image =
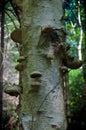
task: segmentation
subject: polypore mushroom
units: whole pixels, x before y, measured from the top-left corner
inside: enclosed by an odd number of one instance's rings
[[[71,69],[77,69],[82,66],[83,62],[84,61],[79,60],[75,58],[73,58],[75,57],[69,54],[66,54],[63,61],[65,66]]]
[[[16,65],[15,69],[19,71],[23,71],[24,68],[22,64],[20,63],[17,65]]]
[[[20,56],[17,61],[20,62],[27,60],[26,59],[26,57],[22,56]]]
[[[11,87],[6,87],[4,90],[4,92],[12,96],[16,96],[17,97],[21,92],[21,91],[20,87],[17,86],[13,87],[15,86]]]
[[[62,73],[64,73],[68,72],[68,68],[65,66],[61,66],[60,69]]]
[[[11,39],[15,42],[21,43],[22,39],[21,36],[22,38],[21,34],[22,36],[21,32],[21,29],[18,29],[14,30],[11,34]]]
[[[30,76],[32,78],[40,78],[42,76],[41,72],[37,71],[35,71],[31,73]]]
[[[41,83],[39,82],[35,82],[31,83],[31,86],[34,91],[38,91],[41,85]]]
[[[79,60],[75,60],[71,62],[69,61],[67,61],[65,65],[69,68],[72,69],[77,69],[82,66],[83,62]]]

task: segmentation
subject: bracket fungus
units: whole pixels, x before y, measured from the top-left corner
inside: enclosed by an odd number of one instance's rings
[[[22,38],[21,34],[22,36],[21,29],[18,29],[14,30],[11,34],[11,39],[15,42],[21,43],[22,39]]]
[[[63,57],[70,48],[70,45],[69,45],[64,42],[60,42],[62,43],[57,44],[57,46],[54,46],[54,53],[58,55],[59,54],[63,55]]]
[[[72,69],[77,69],[82,66],[83,62],[83,61],[77,59],[69,54],[66,54],[63,61],[64,61],[64,65],[69,68]]]
[[[37,71],[35,71],[31,73],[30,76],[32,78],[40,78],[42,76],[41,72]]]
[[[36,82],[31,83],[32,90],[37,91],[38,91],[41,85],[41,83],[36,81]]]
[[[19,63],[19,64],[15,66],[15,69],[19,71],[23,71],[24,67],[23,68],[23,64]]]
[[[19,94],[20,96],[21,91],[20,87],[16,86],[12,86],[14,87],[6,87],[4,90],[4,92],[12,96],[16,96],[16,98]]]
[[[64,73],[68,72],[68,68],[65,66],[61,66],[60,69],[62,73]]]
[[[66,65],[67,67],[73,69],[77,69],[82,66],[83,62],[79,60],[73,60],[72,62],[68,62],[67,60]]]
[[[26,60],[26,57],[22,56],[20,56],[17,61],[18,62],[22,62]]]
[[[69,47],[64,49],[66,49],[63,53],[63,65],[71,69],[77,69],[82,66],[83,62],[83,61],[77,59],[73,56],[71,54],[67,53],[67,50],[71,47],[67,46],[65,47]]]

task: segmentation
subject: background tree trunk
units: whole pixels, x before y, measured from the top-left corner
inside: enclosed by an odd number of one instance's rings
[[[4,6],[3,4],[2,9],[3,10],[1,13],[0,11],[0,15],[1,23],[0,21],[1,26],[0,31],[1,35],[0,36],[1,40],[0,41],[0,129],[2,129],[2,122],[3,124],[2,117],[2,111],[3,105],[2,101],[3,93],[3,60],[4,46],[4,23],[5,17],[4,12]]]
[[[20,64],[16,67],[20,72],[20,86],[22,90],[22,94],[20,96],[20,102],[18,110],[20,124],[19,126],[19,130],[66,130],[67,125],[66,120],[64,101],[63,94],[63,78],[61,73],[60,68],[62,65],[62,54],[61,43],[65,43],[65,39],[64,26],[62,20],[63,16],[62,1],[52,0],[24,0],[21,5],[20,8],[22,9],[21,20],[21,31],[20,29],[22,36],[22,41],[20,41],[20,50],[21,50],[20,54],[23,58],[22,59],[24,60],[18,60]],[[19,2],[18,0],[18,4],[19,6]],[[56,48],[56,52],[55,54],[55,50]]]

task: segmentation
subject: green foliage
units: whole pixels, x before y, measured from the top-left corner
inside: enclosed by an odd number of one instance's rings
[[[85,15],[84,0],[65,0],[65,10],[66,22],[65,20],[66,28],[67,36],[66,40],[67,44],[70,44],[71,48],[69,52],[73,55],[73,56],[78,58],[78,46],[80,38],[80,34],[81,26],[83,31],[82,40],[82,54],[83,56],[84,43],[85,45],[84,29]],[[78,70],[71,70],[69,74],[69,81],[70,97],[70,106],[72,114],[76,113],[82,108],[83,104],[83,99],[82,95],[84,86],[83,71],[82,72],[79,68]],[[78,11],[80,11],[81,25],[80,27],[79,23],[79,16]]]
[[[69,80],[70,94],[70,107],[72,112],[73,112],[77,111],[81,109],[83,105],[83,101],[82,92],[83,94],[84,81],[82,71],[81,73],[80,69],[76,70],[71,70],[69,74],[69,78],[70,76]]]
[[[70,51],[70,55],[71,54],[76,57],[78,58],[78,46],[80,38],[80,32],[82,26],[82,28],[83,31],[84,32],[84,25],[85,17],[84,0],[75,0],[69,1],[71,0],[65,0],[65,11],[66,21],[65,20],[66,27],[67,37],[66,41],[68,45],[69,43],[71,47]],[[83,70],[82,72],[79,68],[78,70],[71,70],[69,74],[69,81],[70,97],[70,106],[72,114],[76,113],[82,108],[83,104],[83,99],[82,95],[83,95],[84,82],[83,75]],[[84,33],[82,33],[84,34],[82,36],[82,54],[83,56],[83,52],[85,41]],[[78,14],[79,12],[77,11],[80,11],[81,26],[79,25],[79,18]]]

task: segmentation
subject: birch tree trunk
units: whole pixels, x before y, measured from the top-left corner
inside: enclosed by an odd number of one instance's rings
[[[82,43],[83,33],[81,21],[81,17],[80,6],[80,1],[78,1],[78,19],[80,27],[80,36],[78,48],[78,56],[79,60],[82,60],[82,51],[81,53],[82,47]]]
[[[1,41],[0,39],[0,127],[2,130],[2,122],[3,124],[2,117],[2,113],[3,105],[2,101],[3,93],[3,60],[4,46],[4,23],[5,17],[3,9],[4,11],[4,5],[2,5],[2,12],[0,12],[0,18],[1,20],[0,25],[1,23],[0,28],[0,35],[1,33],[0,37]]]
[[[20,43],[20,58],[18,59],[19,63],[20,64],[16,67],[20,72],[20,86],[22,90],[22,94],[20,94],[20,102],[18,110],[20,124],[19,125],[19,130],[66,130],[67,125],[66,120],[65,109],[63,93],[63,78],[61,73],[61,69],[60,69],[63,63],[62,64],[63,51],[64,51],[62,43],[66,42],[65,41],[65,35],[64,26],[62,20],[63,17],[62,0],[24,0],[20,1],[20,6],[22,11],[21,18],[21,37],[19,41]],[[16,4],[19,4],[19,1],[16,0]]]

